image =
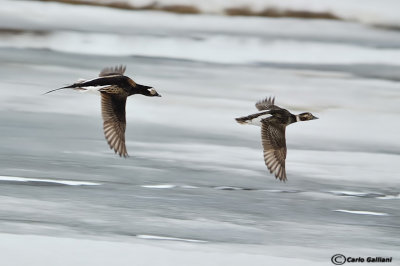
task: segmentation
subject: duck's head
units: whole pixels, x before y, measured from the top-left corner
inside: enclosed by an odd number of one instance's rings
[[[311,120],[318,119],[318,117],[316,117],[310,113],[308,112],[304,112],[306,113],[302,113],[298,115],[299,120],[302,121],[306,121]]]
[[[161,95],[153,88],[152,87],[138,84],[136,84],[136,87],[140,89],[140,93],[143,95],[151,97],[161,97]]]

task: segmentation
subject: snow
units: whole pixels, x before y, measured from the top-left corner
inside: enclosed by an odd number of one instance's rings
[[[373,196],[380,198],[377,196],[381,196],[381,194],[372,192],[366,192],[348,191],[330,191],[328,192],[338,196],[358,197],[362,197]]]
[[[176,185],[170,184],[161,184],[159,185],[142,185],[142,187],[147,188],[163,189],[174,188],[176,187]]]
[[[153,185],[142,185],[140,186],[144,188],[159,189],[165,189],[178,188],[191,189],[195,189],[199,187],[189,185],[185,185],[167,184],[155,184]]]
[[[399,2],[395,0],[383,0],[379,1],[373,0],[284,0],[216,0],[198,1],[190,0],[160,0],[156,2],[158,6],[182,5],[196,7],[201,13],[224,14],[225,9],[232,8],[248,8],[254,12],[259,12],[268,9],[273,9],[283,11],[306,11],[318,13],[330,13],[341,19],[361,22],[363,23],[390,26],[400,26],[400,20],[397,12],[400,8]],[[105,3],[116,2],[121,3],[127,3],[135,7],[143,7],[154,4],[154,0],[91,0],[92,2]]]
[[[141,36],[117,35],[102,33],[57,32],[38,38],[35,34],[13,35],[0,35],[0,47],[11,47],[24,48],[47,49],[68,53],[116,56],[126,56],[133,55],[183,59],[217,63],[293,63],[316,64],[379,64],[400,65],[400,49],[378,49],[351,45],[319,43],[302,41],[266,41],[256,37],[243,36],[242,38],[238,37],[221,36],[207,37],[203,41],[187,38],[178,38],[174,39],[154,36]],[[118,49],[110,49],[110,47],[118,47]],[[243,51],[233,56],[239,50]],[[302,53],[298,53],[299,49]]]
[[[191,239],[179,238],[162,236],[150,235],[137,235],[136,237],[140,239],[158,240],[178,241],[179,241],[195,243],[207,243],[207,241],[199,240],[195,239]]]
[[[379,199],[387,200],[396,199],[400,199],[400,194],[396,194],[398,195],[387,195],[380,197],[377,198]]]
[[[393,31],[385,31],[356,24],[321,20],[311,21],[295,19],[285,19],[229,17],[204,15],[177,16],[179,15],[149,11],[126,11],[107,8],[27,1],[8,1],[0,11],[0,24],[3,29],[17,31],[0,34],[0,47],[8,47],[46,49],[68,53],[116,56],[149,56],[193,60],[217,63],[288,63],[311,64],[377,64],[400,65],[400,50],[396,47],[382,47],[384,42],[400,43],[400,36]],[[339,1],[337,5],[352,5],[347,2]],[[295,6],[305,4],[302,2],[292,1]],[[381,4],[391,12],[394,8]],[[325,1],[333,5],[336,1]],[[373,1],[367,1],[374,7]],[[334,36],[340,36],[338,40]],[[30,9],[29,13],[24,11]]]
[[[320,265],[321,262],[301,259],[290,258],[268,255],[268,250],[244,245],[222,245],[203,246],[203,243],[175,243],[174,239],[164,239],[162,243],[158,243],[156,239],[143,237],[147,239],[128,242],[116,242],[66,238],[58,238],[45,236],[1,234],[0,247],[3,261],[7,261],[7,266],[18,266],[25,265],[38,266],[47,265],[58,266],[83,265],[87,266],[92,265],[101,266],[105,265],[126,266],[135,265],[139,266],[150,265],[183,266],[189,265],[196,266],[208,265],[213,266],[227,265],[240,266],[247,264],[254,266],[263,266],[267,264],[286,265]]]
[[[101,183],[82,181],[62,180],[52,179],[30,178],[23,177],[5,176],[0,176],[0,182],[4,181],[17,182],[31,182],[50,183],[59,184],[73,186],[94,186],[101,185]]]
[[[339,209],[337,210],[333,210],[336,212],[340,212],[354,214],[366,215],[381,216],[386,216],[390,214],[380,212],[364,211],[347,210],[343,209]]]
[[[296,9],[307,7],[318,12],[330,9],[353,22],[280,18],[232,17],[206,14],[185,16],[156,11],[133,11],[32,1],[4,1],[0,13],[1,98],[0,107],[2,116],[1,139],[2,193],[1,232],[43,235],[1,235],[2,259],[9,265],[267,265],[328,265],[336,247],[349,247],[348,255],[397,254],[390,249],[398,243],[395,233],[398,223],[399,150],[400,146],[398,116],[400,112],[398,74],[400,62],[400,36],[397,32],[354,22],[361,21],[374,24],[397,25],[397,3],[390,1],[375,2],[371,1],[251,1],[246,2],[254,9],[262,10],[266,5]],[[127,64],[126,74],[139,83],[153,86],[164,96],[158,99],[133,95],[127,102],[127,145],[132,157],[122,160],[108,150],[103,134],[99,98],[69,90],[43,95],[47,91],[73,82],[80,77],[87,79],[96,77],[102,67]],[[276,104],[296,114],[311,111],[319,120],[290,125],[286,131],[288,154],[286,163],[288,183],[279,183],[268,171],[263,162],[259,128],[238,125],[233,118],[255,113],[254,103],[267,96],[276,96]],[[230,0],[195,2],[206,13],[220,14],[223,8],[245,4],[240,0]],[[42,187],[43,182],[67,185]],[[161,4],[190,2],[166,0]],[[80,189],[79,185],[96,186],[91,189]],[[371,251],[360,250],[370,245]]]
[[[215,189],[220,190],[243,190],[244,188],[237,187],[227,186],[217,186],[219,187],[215,187]]]

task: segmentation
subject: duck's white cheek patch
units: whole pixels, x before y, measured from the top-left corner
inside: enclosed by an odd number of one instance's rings
[[[296,115],[296,122],[297,122],[301,121],[299,115]]]

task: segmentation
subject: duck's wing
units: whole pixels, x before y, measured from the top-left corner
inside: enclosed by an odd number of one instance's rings
[[[125,140],[126,118],[125,111],[126,101],[127,97],[121,96],[117,94],[112,94],[104,92],[101,92],[101,103],[103,123],[103,128],[105,137],[111,149],[112,149],[121,156],[127,157],[128,155],[127,150],[125,144]]]
[[[286,127],[277,123],[274,123],[266,119],[262,121],[261,129],[262,135],[262,140],[264,159],[266,165],[270,171],[270,173],[274,173],[276,177],[282,181],[286,181],[285,161],[287,152],[285,136],[285,131]]]
[[[102,70],[99,75],[99,77],[109,76],[116,75],[123,75],[125,73],[126,67],[126,66],[121,65],[119,66],[113,67],[109,67],[102,69]]]
[[[264,110],[281,109],[278,106],[274,105],[275,97],[268,97],[264,99],[259,101],[255,104],[255,107],[260,111]]]

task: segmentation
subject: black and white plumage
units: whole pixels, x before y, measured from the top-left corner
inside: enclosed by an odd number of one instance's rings
[[[288,111],[275,105],[275,98],[270,97],[257,102],[255,106],[261,112],[244,117],[236,118],[236,121],[241,124],[249,124],[256,125],[261,127],[261,133],[263,149],[264,159],[266,165],[270,171],[270,173],[274,173],[276,178],[278,178],[282,181],[286,181],[287,179],[286,175],[285,162],[287,151],[285,134],[286,126],[296,122],[317,119],[319,119],[310,113],[302,113],[298,115],[293,115]]]
[[[128,155],[125,143],[126,115],[125,110],[127,97],[136,94],[140,94],[151,97],[158,96],[160,97],[156,90],[151,87],[142,85],[136,83],[130,78],[124,75],[126,68],[125,66],[116,66],[118,67],[105,68],[100,72],[99,77],[89,80],[80,80],[74,84],[46,92],[49,93],[56,90],[65,89],[71,89],[87,91],[94,91],[101,94],[101,106],[103,122],[103,128],[105,137],[111,149],[112,149],[121,156],[127,157]]]

